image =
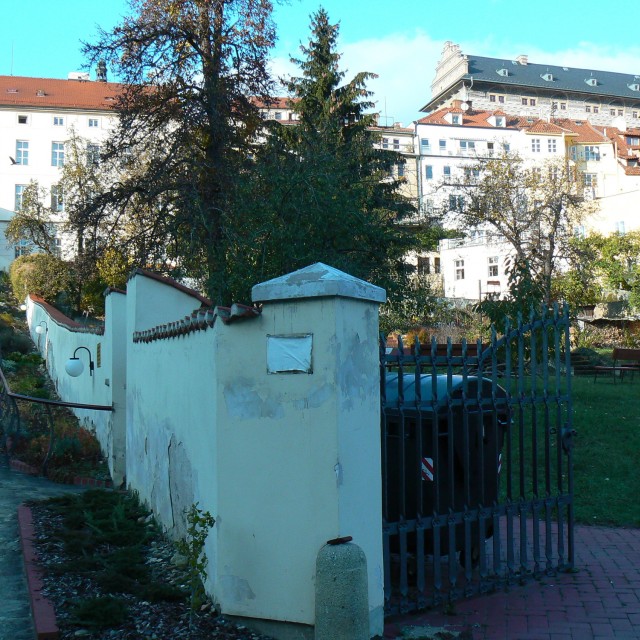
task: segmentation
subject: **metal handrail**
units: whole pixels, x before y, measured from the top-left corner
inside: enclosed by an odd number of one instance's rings
[[[0,381],[2,385],[2,391],[0,391],[0,396],[4,396],[9,399],[13,409],[13,415],[11,420],[16,420],[17,424],[16,433],[20,428],[20,414],[16,400],[31,402],[45,406],[49,429],[49,446],[41,467],[43,476],[47,476],[47,467],[53,452],[55,435],[53,415],[51,409],[52,406],[93,410],[102,411],[114,411],[113,406],[68,402],[35,397],[12,392],[3,371],[0,366]],[[9,451],[8,440],[9,436],[8,429],[3,428],[5,443],[5,449],[7,457],[9,457]],[[5,417],[0,414],[0,427],[2,421]]]
[[[6,395],[17,400],[21,400],[48,405],[103,411],[114,411],[113,405],[98,405],[61,401],[35,397],[21,394],[18,394],[11,391],[5,376],[1,368],[0,369],[0,376]]]

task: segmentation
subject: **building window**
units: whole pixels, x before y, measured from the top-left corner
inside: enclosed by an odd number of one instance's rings
[[[461,124],[460,117],[461,116],[457,114],[453,114],[452,117],[452,123],[453,125],[457,125]]]
[[[60,142],[52,142],[52,166],[62,167],[64,164],[64,143]]]
[[[18,140],[16,143],[16,164],[23,165],[28,165],[29,149],[29,145],[28,141],[24,141]]]
[[[456,260],[455,263],[455,280],[463,280],[465,277],[464,264],[464,260]]]
[[[501,127],[505,126],[505,118],[501,116],[496,116],[495,119],[496,127]]]
[[[623,116],[624,112],[623,113],[623,109],[618,109],[617,111],[617,115],[619,116]]]
[[[600,161],[600,150],[598,146],[589,145],[584,147],[584,153],[586,161]]]
[[[610,109],[610,114],[611,116],[615,116],[616,114],[616,110],[614,109]]]
[[[86,153],[87,165],[98,165],[100,161],[100,146],[97,144],[88,143],[87,146]]]
[[[430,257],[418,257],[417,268],[417,273],[420,275],[427,275],[431,273],[430,264]]]
[[[583,183],[586,188],[595,188],[597,181],[597,174],[593,173],[583,173]]]
[[[61,185],[52,185],[50,194],[51,196],[51,210],[55,212],[62,212],[64,209],[63,193]]]
[[[561,102],[559,106],[560,108],[560,110],[566,110],[567,106],[567,103],[565,102]]]
[[[440,259],[441,258],[438,257],[434,258],[434,273],[436,274],[440,274],[441,272]]]
[[[585,105],[585,112],[590,113],[591,113],[591,106],[589,105]]]
[[[498,256],[492,256],[488,258],[488,277],[498,277],[499,273],[498,272],[499,267],[498,264]]]
[[[423,138],[420,139],[420,144],[421,152],[425,154],[431,153],[430,152],[430,143],[429,139]]]
[[[53,119],[53,125],[56,126],[64,126],[64,117],[60,116],[54,116]]]
[[[494,143],[492,142],[487,142],[487,149],[490,153],[491,152],[494,150]]]
[[[443,174],[445,178],[447,178],[451,176],[451,167],[449,166],[444,166],[443,169]]]
[[[489,101],[493,103],[497,101],[497,96],[494,94],[490,94],[489,97]]]
[[[506,153],[510,152],[510,144],[508,143],[503,143],[503,149]]]
[[[550,138],[548,140],[548,152],[551,153],[556,153],[557,149],[557,143],[556,139]]]
[[[383,137],[382,140],[382,148],[384,149],[388,149],[389,147],[389,139],[385,137]]]
[[[446,150],[447,145],[447,141],[445,140],[439,140],[439,148],[441,152]]]
[[[534,98],[530,98],[529,103],[530,106],[535,106],[536,104],[536,99]]]
[[[395,150],[399,150],[400,148],[400,143],[399,139],[393,139],[393,149]]]
[[[531,148],[532,152],[537,153],[541,152],[541,140],[538,138],[532,138],[531,143]]]
[[[14,256],[17,260],[20,256],[31,254],[33,246],[31,242],[27,240],[23,239],[18,242],[14,247]]]
[[[18,124],[28,124],[28,116],[26,115],[18,115]]]
[[[16,184],[15,187],[14,211],[18,212],[22,207],[23,199],[23,195],[27,185]]]
[[[88,124],[89,128],[97,128],[99,125],[99,120],[96,118],[89,118],[88,120]],[[277,116],[279,114],[276,114],[276,119],[278,119]]]
[[[632,113],[632,117],[635,119],[639,118],[638,117],[638,111],[633,111]]]
[[[528,100],[527,98],[523,98],[521,99],[522,105],[528,105]]]
[[[398,178],[402,178],[405,177],[405,162],[401,162],[397,164],[397,174]]]
[[[425,176],[427,180],[429,180],[433,179],[433,166],[429,165],[426,165],[425,170]]]
[[[426,199],[421,203],[420,208],[422,213],[426,215],[432,215],[434,211],[434,204],[432,199]]]
[[[449,195],[449,210],[454,211],[462,212],[464,209],[464,197],[461,195],[455,195],[451,194],[453,195]]]
[[[618,221],[616,224],[616,232],[621,235],[625,235],[625,225],[624,221]]]

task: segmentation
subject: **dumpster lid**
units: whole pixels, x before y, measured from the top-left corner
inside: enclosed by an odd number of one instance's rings
[[[435,392],[436,406],[443,407],[447,405],[448,391],[450,387],[452,395],[460,395],[463,389],[465,377],[461,375],[452,375],[443,374],[435,376],[436,380]],[[482,385],[482,397],[491,396],[492,392],[492,383],[491,379],[474,376],[466,376],[468,394],[477,396],[479,381]],[[431,409],[433,400],[433,374],[421,374],[421,408]],[[398,373],[386,373],[386,405],[396,404],[398,400]],[[403,383],[404,403],[408,405],[416,401],[415,386],[416,379],[414,374],[403,375]],[[504,390],[498,386],[501,396],[505,395]]]

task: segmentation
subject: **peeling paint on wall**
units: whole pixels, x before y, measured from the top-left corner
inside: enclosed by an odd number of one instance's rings
[[[282,419],[284,416],[284,410],[281,402],[276,398],[262,398],[255,390],[251,388],[252,384],[249,380],[243,379],[239,379],[232,384],[225,386],[223,393],[228,413],[233,418],[246,420],[259,418]]]
[[[169,494],[174,528],[172,534],[178,538],[184,538],[186,534],[186,524],[185,513],[194,502],[193,486],[194,487],[192,467],[182,442],[177,442],[174,436],[172,436],[168,448],[168,474]]]
[[[252,590],[249,584],[246,580],[233,575],[220,575],[220,585],[225,597],[229,600],[237,603],[256,599],[256,595]]]

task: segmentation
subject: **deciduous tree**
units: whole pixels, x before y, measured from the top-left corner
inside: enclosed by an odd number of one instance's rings
[[[526,161],[515,153],[506,152],[499,156],[481,160],[466,168],[465,178],[454,187],[462,195],[464,204],[455,211],[455,220],[462,230],[481,228],[504,238],[513,248],[514,258],[513,263],[522,267],[519,274],[514,274],[513,282],[520,281],[525,274],[541,293],[542,302],[549,303],[551,299],[552,278],[568,255],[568,243],[574,235],[574,230],[597,206],[594,201],[585,201],[581,176],[572,165],[563,159],[536,164]]]
[[[244,172],[260,118],[252,96],[267,97],[272,86],[267,71],[267,55],[275,40],[271,0],[131,0],[131,14],[110,32],[101,32],[98,41],[83,48],[90,62],[104,60],[125,86],[116,106],[120,116],[119,126],[105,149],[104,158],[107,162],[133,157],[136,169],[115,182],[83,212],[87,222],[105,215],[123,224],[133,223],[155,265],[161,260],[201,278],[209,295],[217,302],[229,302],[229,240],[238,221],[235,203],[238,177]],[[127,218],[117,218],[126,211]]]

